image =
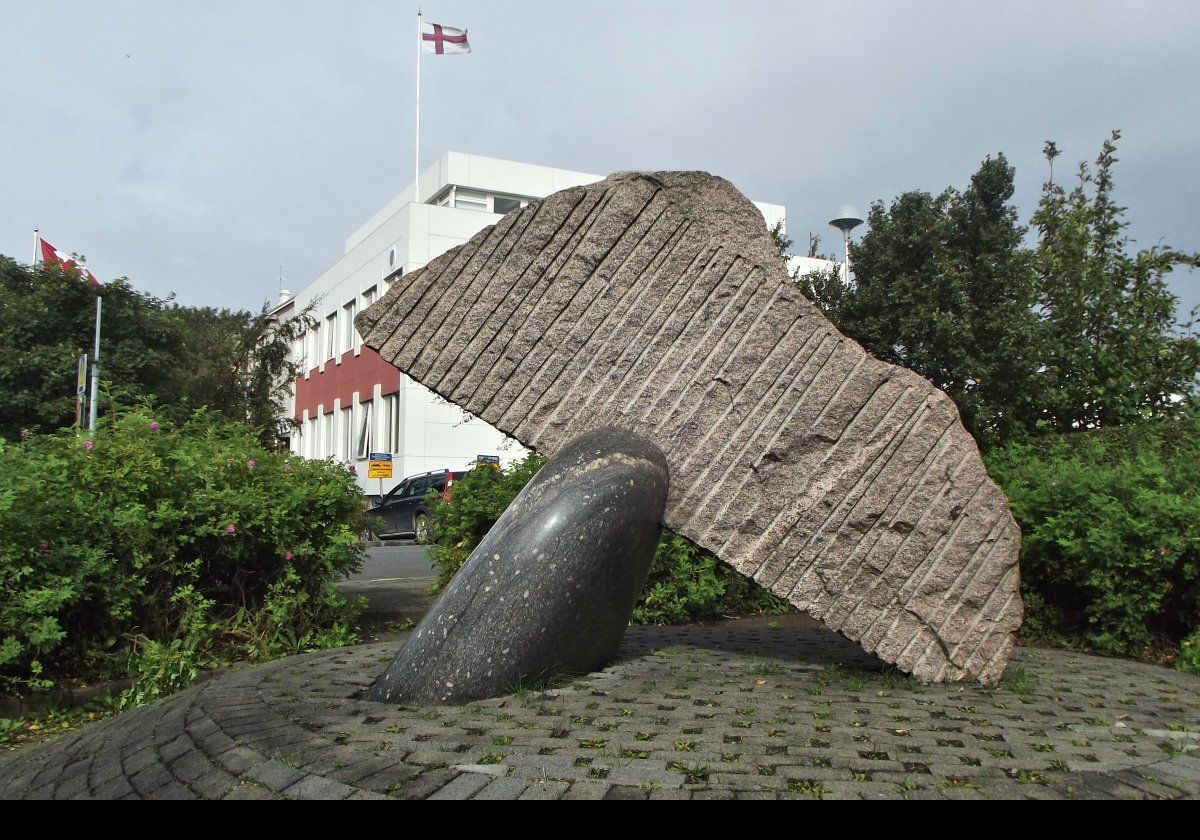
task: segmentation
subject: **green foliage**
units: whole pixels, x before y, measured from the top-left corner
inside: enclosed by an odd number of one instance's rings
[[[775,613],[785,612],[788,605],[722,563],[713,554],[666,530],[659,542],[645,588],[634,610],[633,622],[645,624],[687,623],[716,619],[728,615],[764,612]],[[439,501],[432,509],[433,541],[427,550],[439,571],[436,589],[443,590],[518,493],[545,463],[545,457],[533,453],[503,470],[477,468],[455,483],[450,501]]]
[[[285,401],[297,370],[290,353],[294,342],[312,322],[308,310],[283,320],[262,313],[186,307],[135,290],[124,278],[98,287],[56,267],[24,267],[0,255],[0,309],[6,316],[0,323],[0,437],[17,441],[23,433],[54,430],[74,424],[76,361],[80,354],[92,355],[96,297],[103,297],[101,355],[105,410],[115,404],[128,406],[152,397],[159,406],[159,416],[177,423],[184,423],[195,409],[206,406],[261,430],[260,437],[267,446],[293,424],[285,416]]]
[[[879,201],[871,206],[868,231],[852,250],[855,284],[849,288],[833,274],[799,277],[800,289],[845,332],[878,357],[912,369],[945,391],[958,405],[964,424],[984,449],[1054,430],[1063,432],[1124,424],[1170,413],[1191,401],[1200,367],[1200,338],[1191,324],[1177,326],[1177,301],[1165,281],[1175,266],[1200,264],[1200,257],[1162,245],[1134,252],[1125,231],[1124,208],[1115,204],[1113,173],[1118,132],[1113,132],[1092,169],[1081,163],[1078,185],[1069,192],[1048,180],[1031,224],[1038,238],[1036,249],[1025,247],[1012,198],[1014,172],[1002,155],[985,160],[964,191],[949,188],[936,197],[920,190],[903,194],[886,207]],[[1051,164],[1059,152],[1051,142],[1044,151]]]
[[[358,537],[363,499],[346,471],[328,462],[308,461],[263,449],[251,428],[203,413],[174,430],[143,409],[123,413],[91,443],[68,433],[28,437],[16,444],[0,444],[0,688],[45,688],[50,680],[128,672],[139,674],[149,694],[181,684],[198,668],[219,659],[264,657],[346,641],[351,610],[330,588],[335,577],[358,568],[364,552]]]
[[[1200,344],[1191,324],[1177,329],[1177,300],[1166,285],[1166,276],[1177,266],[1197,266],[1200,255],[1183,253],[1165,245],[1131,253],[1122,207],[1115,204],[1113,173],[1118,132],[1113,132],[1097,159],[1094,170],[1081,163],[1076,186],[1069,193],[1051,180],[1046,183],[1032,223],[1040,235],[1037,251],[1038,299],[1042,320],[1039,343],[1041,422],[1058,431],[1124,424],[1176,411],[1181,396],[1190,398],[1200,366]],[[1044,152],[1051,165],[1059,150],[1049,142]]]
[[[1022,531],[1022,590],[1027,608],[1026,635],[1054,641],[1077,642],[1100,651],[1143,656],[1173,649],[1200,626],[1200,481],[1200,418],[1190,414],[1129,426],[1048,437],[1028,444],[1011,444],[988,454],[988,469],[1005,490]]]
[[[843,264],[838,261],[826,269],[819,269],[795,276],[794,281],[804,296],[818,307],[825,316],[835,323],[841,323],[844,318],[843,314],[853,293],[853,289],[846,284],[843,278]]]
[[[1175,662],[1175,668],[1185,672],[1200,675],[1200,626],[1182,641]]]
[[[103,375],[122,395],[158,394],[166,402],[177,397],[176,376],[180,337],[174,325],[169,303],[134,290],[126,280],[117,280],[98,288],[72,274],[53,267],[26,268],[0,255],[0,357],[0,437],[16,441],[24,430],[52,431],[74,423],[75,414],[76,358],[83,353],[92,353],[96,296],[103,289],[104,303]]]
[[[813,298],[844,331],[880,359],[910,368],[935,384],[955,400],[968,430],[984,444],[1008,439],[1029,422],[1029,396],[1035,369],[1032,346],[1035,325],[1033,275],[1029,255],[1019,247],[1024,233],[1012,203],[1014,171],[1002,155],[985,160],[962,193],[950,187],[936,197],[921,191],[904,193],[887,207],[875,201],[868,216],[870,230],[853,250],[854,288],[848,289],[835,278],[813,278],[801,289]]]
[[[301,366],[293,359],[292,348],[313,323],[310,306],[297,315],[281,319],[272,316],[265,305],[260,313],[202,308],[174,307],[173,314],[181,334],[180,370],[185,372],[179,383],[180,400],[169,407],[173,417],[182,420],[195,408],[206,407],[260,430],[260,439],[266,447],[296,427],[294,419],[288,417],[288,399]]]
[[[750,614],[780,614],[788,611],[788,605],[769,591],[739,574],[709,551],[668,530],[664,530],[658,545],[645,588],[634,610],[633,623],[659,625],[692,623]]]

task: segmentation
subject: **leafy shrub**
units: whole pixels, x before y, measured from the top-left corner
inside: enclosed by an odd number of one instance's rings
[[[988,455],[988,468],[1006,492],[1023,533],[1021,560],[1023,594],[1027,610],[1026,635],[1043,639],[1078,642],[1104,652],[1145,656],[1172,649],[1200,625],[1200,434],[1200,418],[1186,413],[1178,418],[1052,437],[1027,444],[1006,446]]]
[[[711,620],[730,615],[764,612],[777,613],[786,611],[788,605],[726,565],[710,552],[665,529],[659,542],[645,588],[635,608],[632,621],[638,624],[672,624]],[[443,590],[518,493],[545,463],[545,457],[533,453],[503,470],[477,469],[455,482],[450,501],[439,501],[432,507],[433,541],[427,551],[440,572],[434,588]]]
[[[1200,675],[1200,627],[1196,631],[1182,641],[1175,662],[1176,669],[1190,673]]]
[[[347,471],[329,462],[309,461],[262,449],[250,427],[201,413],[175,431],[161,425],[144,409],[119,416],[93,443],[66,432],[0,445],[0,688],[44,688],[59,678],[132,672],[166,688],[182,682],[195,668],[231,657],[259,658],[347,640],[352,608],[330,588],[335,577],[358,569],[364,552],[357,535],[363,500]]]
[[[789,610],[787,603],[751,580],[741,575],[710,552],[665,528],[658,545],[645,588],[634,610],[633,619],[634,624],[682,624],[716,620],[723,617],[753,614],[781,614]]]

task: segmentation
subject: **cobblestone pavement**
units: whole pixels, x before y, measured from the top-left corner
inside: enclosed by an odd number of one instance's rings
[[[973,685],[922,686],[866,656],[857,647],[824,630],[630,628],[618,664],[557,689],[522,689],[510,696],[459,707],[411,708],[376,705],[360,698],[394,652],[395,644],[369,645],[291,658],[234,673],[32,749],[0,757],[0,798],[283,798],[522,799],[635,798],[1200,798],[1200,678],[1141,664],[1048,650],[1018,649],[1002,685],[992,690]]]

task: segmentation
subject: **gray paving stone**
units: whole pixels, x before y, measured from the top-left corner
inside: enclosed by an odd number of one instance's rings
[[[313,776],[307,776],[281,792],[289,799],[314,800],[339,800],[348,798],[355,793],[356,789],[337,781]]]
[[[259,782],[273,791],[280,792],[294,784],[304,777],[305,773],[271,758],[253,767],[244,774],[246,778]]]
[[[495,777],[489,774],[467,773],[462,773],[427,798],[431,800],[461,800],[469,798],[490,783]]]
[[[478,800],[516,800],[530,784],[527,780],[516,778],[496,778],[471,798]]]
[[[282,794],[246,775],[256,769],[288,795],[337,791],[358,798],[428,798],[460,777],[459,767],[511,775],[497,779],[479,771],[480,787],[469,778],[443,794],[488,798],[571,798],[649,794],[650,799],[706,797],[828,799],[885,798],[1118,798],[1200,797],[1200,763],[1193,755],[1168,756],[1146,731],[1168,732],[1168,724],[1200,729],[1200,680],[1174,672],[1058,651],[1019,650],[1016,657],[1034,689],[1018,696],[1002,685],[988,692],[971,685],[923,687],[891,682],[868,662],[828,669],[854,649],[819,631],[738,631],[704,628],[632,628],[627,632],[621,661],[575,686],[455,708],[393,708],[382,714],[368,703],[346,699],[339,674],[365,675],[384,666],[388,649],[373,646],[285,661],[270,672],[280,681],[263,684],[256,668],[206,683],[180,716],[152,706],[94,724],[73,736],[0,756],[0,798],[161,798],[192,795],[205,798],[280,798]],[[204,739],[165,764],[151,744],[157,741],[172,754],[193,737],[203,713],[219,726],[222,707],[241,695],[255,700],[228,705],[243,713],[265,704],[307,739],[268,754],[235,746],[210,761]],[[787,665],[777,673],[755,673],[768,656]],[[501,764],[476,764],[486,752],[504,758]],[[144,732],[170,719],[180,729]]]
[[[561,798],[569,787],[569,783],[564,781],[533,781],[518,798],[522,800],[552,800]]]
[[[203,799],[221,799],[239,782],[236,777],[217,768],[213,768],[190,784],[191,788]]]

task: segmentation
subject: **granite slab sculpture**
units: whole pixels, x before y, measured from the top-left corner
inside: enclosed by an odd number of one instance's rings
[[[453,704],[500,695],[559,674],[584,674],[601,669],[614,658],[655,554],[668,490],[667,460],[649,440],[618,428],[598,428],[584,433],[562,448],[525,487],[477,547],[369,693],[371,700],[396,703]]]
[[[552,455],[581,432],[603,425],[628,429],[655,443],[667,457],[671,482],[664,523],[868,650],[925,681],[974,679],[993,684],[1001,675],[1022,617],[1017,560],[1020,536],[1004,496],[989,477],[952,401],[918,375],[875,359],[835,329],[790,281],[758,210],[728,182],[704,172],[623,173],[531,203],[420,269],[397,278],[385,296],[355,321],[364,341],[410,377],[543,454]]]

